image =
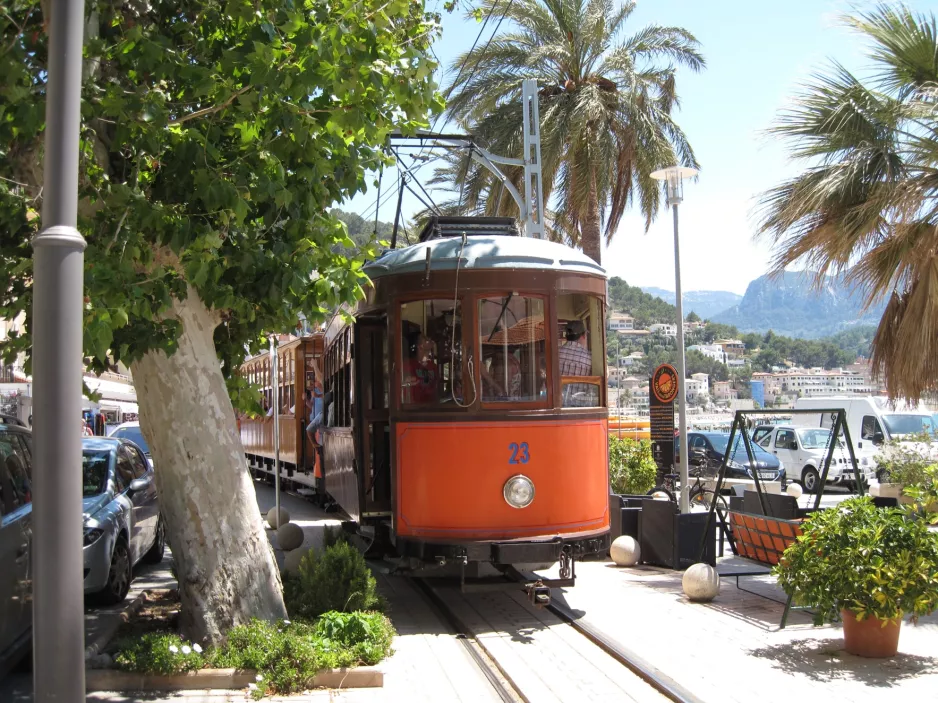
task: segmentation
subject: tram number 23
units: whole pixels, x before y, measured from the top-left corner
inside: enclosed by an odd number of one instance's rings
[[[524,442],[518,443],[512,442],[509,446],[510,457],[509,460],[509,464],[527,464],[530,458],[528,443]]]

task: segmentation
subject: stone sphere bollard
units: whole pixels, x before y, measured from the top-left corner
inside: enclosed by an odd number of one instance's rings
[[[304,538],[304,534],[301,528],[294,523],[289,522],[281,525],[276,534],[278,544],[282,550],[287,551],[296,550],[302,545]]]
[[[285,553],[283,571],[291,573],[298,573],[301,560],[308,553],[313,549],[306,549],[298,548]]]
[[[271,529],[277,529],[276,507],[272,507],[268,512],[266,516],[266,520]],[[280,525],[283,525],[289,522],[290,518],[288,511],[281,507],[280,510]]]
[[[715,568],[706,563],[697,563],[688,568],[683,575],[682,584],[684,593],[692,602],[710,602],[720,591],[720,578]]]
[[[786,490],[786,494],[797,499],[803,495],[803,489],[801,485],[797,483],[791,483],[787,486]]]
[[[610,548],[610,556],[617,566],[633,566],[639,563],[641,554],[640,545],[632,536],[626,535],[622,535],[614,540]]]

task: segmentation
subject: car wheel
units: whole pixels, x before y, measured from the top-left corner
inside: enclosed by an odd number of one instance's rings
[[[98,595],[105,604],[111,605],[120,603],[125,599],[129,590],[132,577],[132,565],[128,546],[125,538],[119,536],[113,551],[106,585]]]
[[[161,516],[158,521],[155,541],[147,553],[143,557],[144,562],[150,564],[157,564],[161,562],[163,558],[165,550],[165,530],[163,520]]]
[[[806,466],[803,470],[802,475],[802,484],[806,493],[814,493],[819,489],[820,477],[816,469],[810,466]]]

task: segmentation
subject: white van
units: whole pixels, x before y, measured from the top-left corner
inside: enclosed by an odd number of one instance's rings
[[[826,409],[833,410],[842,409],[846,412],[847,425],[854,447],[862,454],[869,455],[871,450],[878,451],[883,444],[891,440],[900,440],[907,436],[927,432],[934,437],[936,433],[935,421],[924,405],[914,406],[890,403],[886,398],[872,397],[833,396],[824,398],[797,398],[794,405],[795,410]],[[807,427],[832,427],[837,416],[833,413],[820,413],[816,415],[792,415],[792,424]]]
[[[812,493],[818,490],[824,461],[827,456],[831,440],[831,430],[827,428],[786,425],[765,425],[754,428],[752,439],[770,453],[774,453],[788,469],[788,477],[800,481],[807,492]],[[850,461],[849,453],[842,442],[835,448],[827,479],[830,484],[855,483],[856,478]],[[867,483],[874,477],[874,466],[869,456],[858,452],[856,457],[861,474]]]

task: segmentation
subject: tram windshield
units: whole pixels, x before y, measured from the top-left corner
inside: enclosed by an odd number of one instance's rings
[[[482,360],[480,366],[483,402],[526,402],[547,401],[547,375],[544,300],[538,297],[527,297],[512,293],[504,296],[482,298],[478,302],[478,307]]]
[[[558,298],[558,326],[560,335],[558,354],[559,370],[561,378],[563,407],[597,407],[601,405],[601,387],[604,369],[603,338],[601,305],[598,298],[582,294],[560,294]]]
[[[431,299],[409,302],[401,305],[402,390],[402,403],[407,405],[462,402],[461,317],[460,303],[451,299]]]

